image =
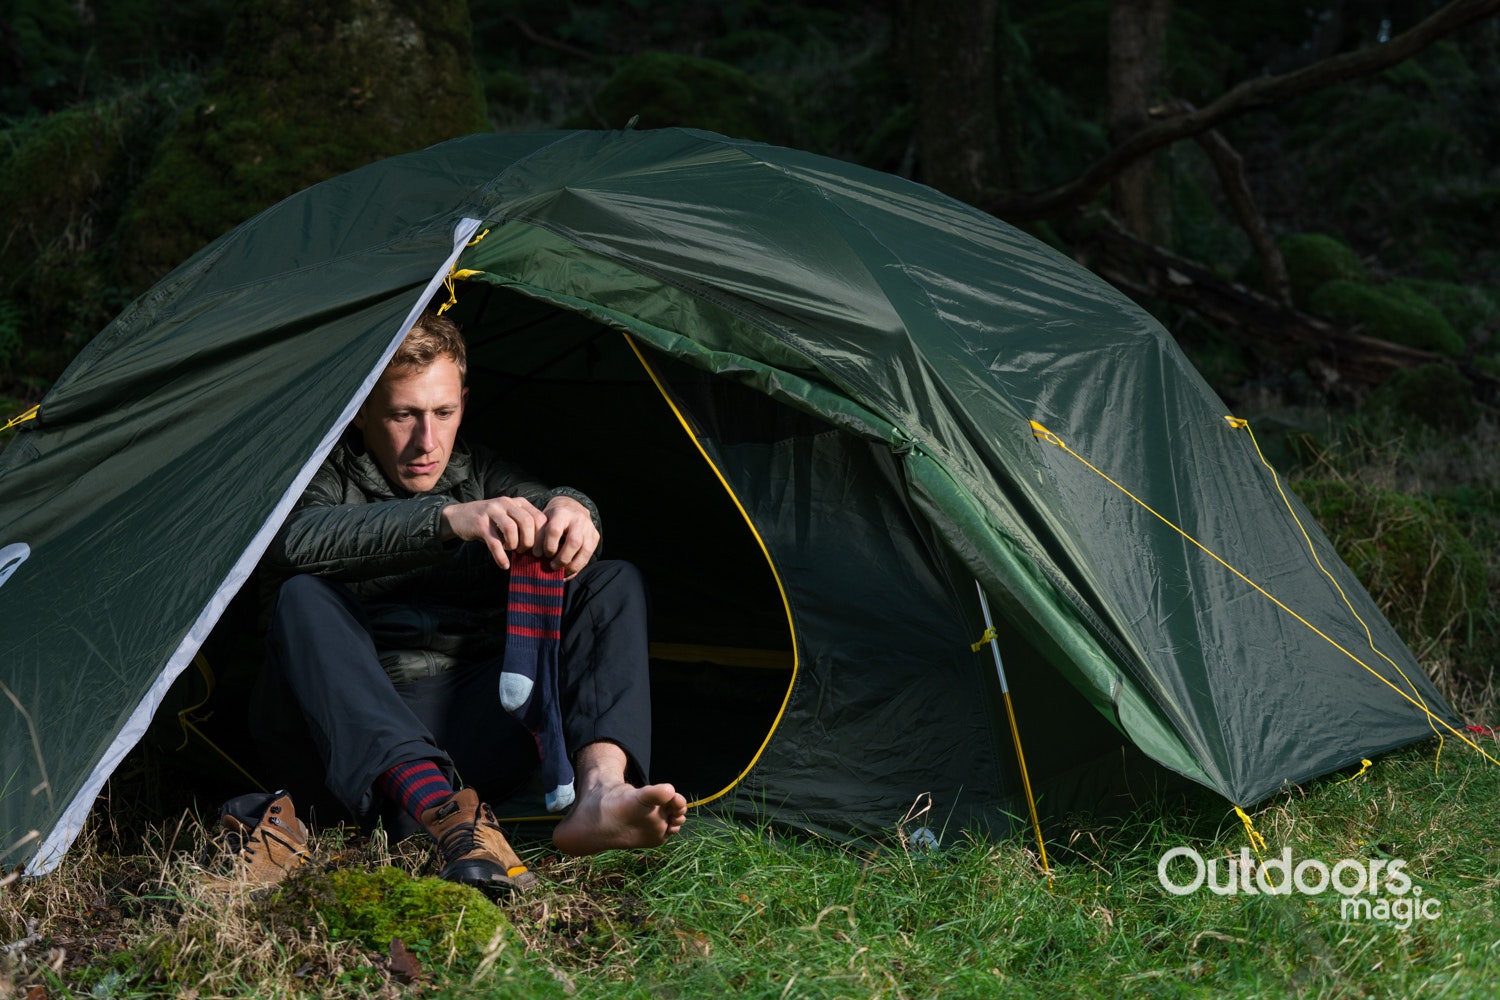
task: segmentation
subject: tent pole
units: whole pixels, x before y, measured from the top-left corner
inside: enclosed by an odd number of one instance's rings
[[[1017,722],[998,644],[998,637],[984,590],[977,580],[975,582],[979,597],[985,625],[985,633],[979,643],[974,644],[975,651],[986,642],[990,645],[994,660],[1016,753],[1021,777],[1043,870],[1052,888],[1052,872],[1047,858],[1042,831],[1026,764]]]

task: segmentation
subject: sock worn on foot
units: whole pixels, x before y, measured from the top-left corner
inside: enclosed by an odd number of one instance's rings
[[[376,781],[381,791],[400,806],[402,810],[420,822],[423,813],[454,794],[454,789],[435,762],[431,760],[419,760],[396,765],[385,772]]]
[[[557,812],[570,806],[574,798],[574,777],[564,738],[558,689],[558,650],[564,589],[564,571],[551,569],[529,552],[512,556],[509,580],[506,645],[499,689],[501,704],[533,733],[540,757],[548,811]]]

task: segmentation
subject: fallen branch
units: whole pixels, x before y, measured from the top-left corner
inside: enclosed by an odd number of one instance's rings
[[[544,36],[537,32],[526,22],[518,17],[511,17],[507,19],[513,24],[524,38],[534,44],[549,48],[586,61],[595,62],[607,61],[603,57],[563,42]]]
[[[1195,141],[1204,149],[1214,166],[1231,207],[1241,227],[1246,233],[1257,256],[1261,262],[1269,292],[1275,300],[1285,307],[1292,307],[1290,283],[1282,255],[1263,216],[1257,207],[1245,173],[1242,157],[1217,130],[1210,130],[1195,137]]]
[[[1260,292],[1226,280],[1209,269],[1132,236],[1107,217],[1099,217],[1098,224],[1078,242],[1087,266],[1138,302],[1162,301],[1185,307],[1215,326],[1240,332],[1248,343],[1289,363],[1307,365],[1329,385],[1340,383],[1369,387],[1379,385],[1394,372],[1432,363],[1452,366],[1471,382],[1479,399],[1492,405],[1500,401],[1500,378],[1465,362],[1430,351],[1368,336],[1355,329],[1341,327],[1302,312]]]

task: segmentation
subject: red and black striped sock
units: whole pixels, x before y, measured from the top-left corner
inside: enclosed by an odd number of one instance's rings
[[[418,760],[397,765],[384,772],[377,780],[377,785],[381,792],[399,805],[402,810],[420,822],[422,814],[454,794],[453,788],[436,763],[430,760]]]
[[[574,777],[563,734],[558,686],[558,650],[565,589],[563,569],[550,570],[545,563],[528,553],[513,555],[510,566],[506,643],[499,689],[501,704],[532,732],[539,750],[548,811],[556,812],[564,809],[574,801]]]

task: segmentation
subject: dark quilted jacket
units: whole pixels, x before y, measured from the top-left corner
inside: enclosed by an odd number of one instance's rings
[[[432,675],[460,662],[496,655],[502,646],[507,578],[481,543],[441,540],[440,510],[449,504],[499,496],[522,496],[541,509],[555,496],[569,496],[587,505],[597,527],[600,519],[594,503],[581,493],[567,488],[549,489],[485,450],[458,444],[441,479],[430,492],[413,495],[392,486],[369,455],[348,440],[338,445],[314,477],[271,545],[267,564],[282,577],[305,572],[347,585],[361,600],[369,616],[382,664],[394,681]]]

